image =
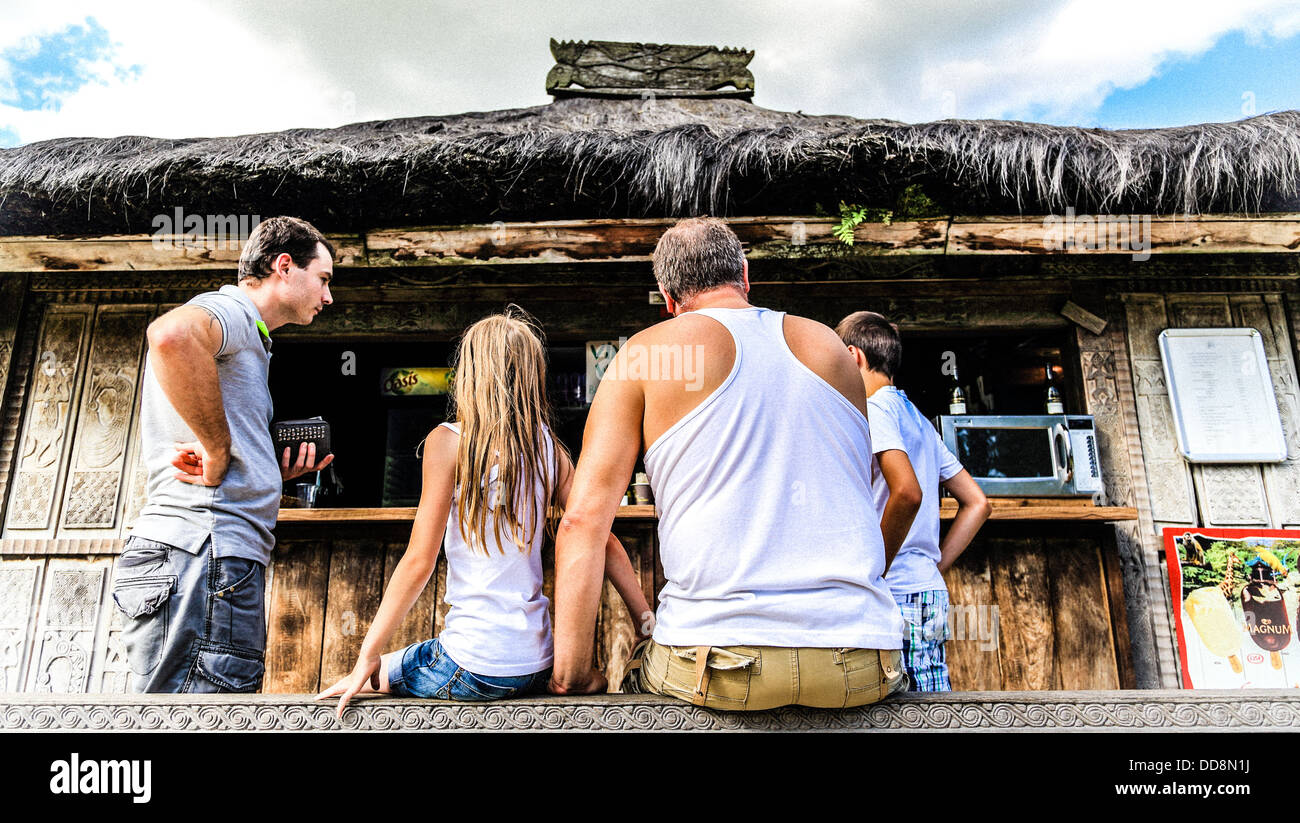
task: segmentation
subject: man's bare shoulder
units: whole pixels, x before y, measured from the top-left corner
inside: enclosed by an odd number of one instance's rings
[[[691,312],[686,312],[680,315],[660,322],[639,332],[628,339],[627,344],[656,345],[674,343],[682,344],[686,343],[703,342],[700,338],[730,339],[730,335],[720,323],[708,317]]]
[[[846,345],[829,326],[812,319],[786,314],[783,328],[787,344],[795,356],[811,370],[840,392],[859,409],[865,409],[865,386]]]
[[[846,346],[832,328],[816,320],[799,316],[787,314],[785,318],[784,331],[786,338],[792,349],[797,345],[809,355],[819,355],[831,360],[853,362]],[[799,350],[795,351],[803,359]]]
[[[148,334],[151,344],[165,344],[191,335],[199,340],[214,354],[218,352],[224,347],[225,330],[221,320],[215,312],[201,305],[184,304],[170,310],[157,318],[149,325]]]

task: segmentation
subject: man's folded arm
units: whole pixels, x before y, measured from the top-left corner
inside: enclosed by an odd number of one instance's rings
[[[184,304],[156,319],[148,328],[149,358],[150,367],[169,402],[209,453],[216,451],[229,452],[231,439],[223,404],[215,358],[222,350],[225,338],[222,324],[216,315],[205,309]]]

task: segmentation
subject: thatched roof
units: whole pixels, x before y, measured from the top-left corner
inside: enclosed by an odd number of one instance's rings
[[[297,214],[332,232],[391,226],[594,217],[811,214],[821,207],[834,211],[841,200],[890,208],[904,188],[917,183],[943,214],[1045,214],[1071,206],[1083,213],[1192,213],[1300,210],[1300,112],[1288,111],[1227,123],[1162,129],[1115,131],[999,121],[946,121],[917,124],[771,111],[737,100],[602,100],[577,98],[534,108],[371,122],[324,130],[308,129],[233,137],[173,140],[139,137],[58,139],[0,151],[0,234],[148,233],[153,216],[181,207],[190,214]]]

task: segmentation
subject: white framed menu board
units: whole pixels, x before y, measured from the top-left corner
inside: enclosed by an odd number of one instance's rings
[[[1253,328],[1211,328],[1203,329],[1168,329],[1160,333],[1159,343],[1180,451],[1189,462],[1204,463],[1279,462],[1286,459],[1286,444],[1260,332]]]

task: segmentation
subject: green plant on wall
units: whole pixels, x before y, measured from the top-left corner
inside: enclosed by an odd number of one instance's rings
[[[888,225],[895,220],[908,220],[929,218],[942,216],[943,210],[938,204],[926,195],[919,184],[911,184],[903,189],[898,195],[893,210],[839,202],[839,215],[840,221],[833,230],[835,237],[848,246],[854,245],[854,230],[863,223],[878,223]]]
[[[849,246],[854,245],[854,231],[857,226],[865,222],[878,222],[888,226],[892,219],[892,210],[860,206],[853,204],[847,204],[841,201],[839,205],[840,221],[833,231],[837,239]]]
[[[907,186],[899,194],[894,207],[894,219],[901,220],[912,220],[941,217],[946,213],[942,206],[926,195],[920,184],[913,183]]]

